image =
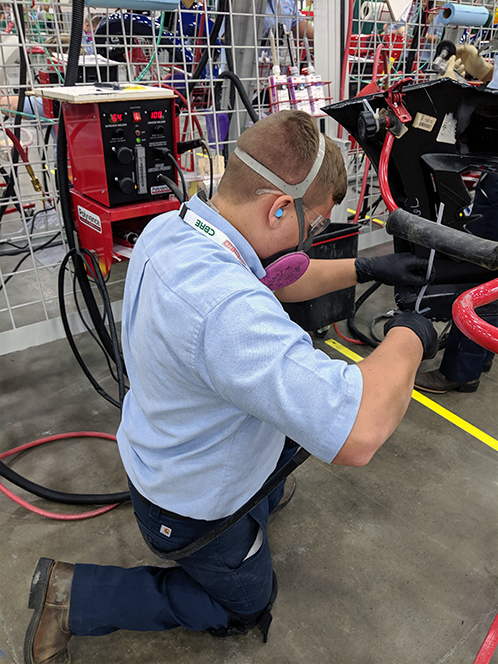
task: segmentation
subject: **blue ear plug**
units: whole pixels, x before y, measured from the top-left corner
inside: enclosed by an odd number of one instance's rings
[[[275,217],[280,218],[283,216],[283,211],[282,209],[278,209],[275,213]]]

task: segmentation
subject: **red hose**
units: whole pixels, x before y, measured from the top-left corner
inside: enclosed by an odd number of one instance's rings
[[[3,127],[5,132],[9,138],[13,143],[23,162],[29,163],[29,159],[27,153],[24,148],[11,129],[7,127]]]
[[[36,507],[17,496],[0,483],[0,491],[19,505],[32,512],[41,516],[48,518],[67,521],[82,520],[103,514],[117,507],[120,503],[103,506],[94,510],[80,513],[74,513],[64,514],[47,511]],[[76,432],[54,435],[39,439],[22,445],[0,454],[0,460],[38,445],[57,440],[80,437],[91,437],[111,440],[116,442],[116,437],[110,434],[87,431]]]
[[[340,332],[336,323],[333,324],[335,332],[337,333],[340,338],[350,343],[361,345],[366,345],[362,341],[355,339],[347,337]]]
[[[2,484],[0,482],[0,491],[12,500],[19,505],[32,512],[41,516],[52,519],[68,521],[81,520],[93,517],[98,516],[113,509],[120,504],[113,504],[102,507],[95,510],[81,513],[64,514],[47,511],[36,507],[25,501],[14,494]]]

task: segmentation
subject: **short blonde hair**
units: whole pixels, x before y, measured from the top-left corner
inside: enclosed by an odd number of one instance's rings
[[[309,114],[301,111],[280,111],[259,121],[242,133],[237,142],[238,146],[273,173],[289,184],[297,184],[304,180],[313,166],[318,152],[319,138],[319,131],[315,121]],[[325,155],[318,174],[303,198],[303,203],[309,207],[328,202],[331,198],[334,203],[340,203],[346,194],[347,186],[347,177],[343,158],[339,149],[329,137],[325,136]],[[258,189],[275,187],[263,177],[251,169],[232,153],[228,161],[225,173],[218,186],[218,193],[235,205],[249,202],[255,196]]]

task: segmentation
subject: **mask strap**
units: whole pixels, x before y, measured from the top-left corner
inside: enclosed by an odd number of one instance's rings
[[[264,166],[239,147],[235,148],[234,152],[238,158],[249,167],[274,185],[280,190],[296,199],[302,198],[314,180],[319,171],[322,164],[325,153],[325,140],[323,134],[320,134],[317,156],[313,165],[305,179],[301,182],[295,185],[288,184]]]
[[[295,198],[294,203],[296,210],[298,220],[299,232],[299,238],[298,251],[303,251],[305,238],[304,236],[305,230],[305,218],[304,213],[303,198]]]
[[[313,165],[305,179],[301,182],[295,185],[287,183],[240,148],[236,147],[234,151],[237,157],[253,170],[259,174],[284,193],[293,197],[297,215],[299,228],[299,240],[298,251],[303,251],[305,240],[304,234],[305,230],[305,219],[303,201],[304,195],[314,180],[319,171],[322,164],[325,153],[325,138],[320,132],[317,156]]]

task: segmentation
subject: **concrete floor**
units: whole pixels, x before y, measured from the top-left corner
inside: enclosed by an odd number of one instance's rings
[[[104,637],[71,639],[70,648],[74,664],[170,663],[179,664],[437,664],[472,664],[498,610],[498,452],[414,400],[402,423],[367,467],[359,469],[330,466],[311,458],[297,470],[298,489],[291,504],[271,520],[269,531],[279,587],[268,644],[263,644],[257,628],[248,635],[216,640],[207,633],[191,633],[179,628],[167,633],[118,632]],[[66,561],[134,566],[159,563],[141,540],[129,503],[94,519],[66,522],[49,520],[33,514],[0,494],[0,660],[21,664],[24,633],[32,612],[27,607],[30,582],[38,557],[44,556]],[[86,430],[115,433],[120,413],[95,392],[74,359],[65,339],[0,358],[1,412],[0,452],[49,434]],[[106,440],[80,440],[55,442],[24,452],[7,462],[17,471],[42,484],[67,492],[125,491],[125,480],[115,444]],[[473,394],[450,393],[432,400],[498,439],[497,409],[498,362]],[[371,318],[392,308],[392,290],[382,286],[360,310],[356,322],[366,331]],[[82,335],[78,341],[94,371],[108,389],[113,389],[101,356],[89,339]],[[60,512],[75,511],[32,496],[5,482],[6,486],[39,507]],[[333,358],[345,358],[320,339],[315,343]],[[363,356],[369,350],[338,341]],[[437,358],[426,366],[439,366]],[[328,337],[338,339],[333,330]]]

